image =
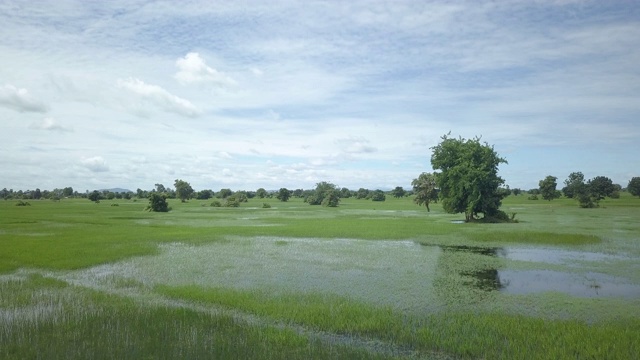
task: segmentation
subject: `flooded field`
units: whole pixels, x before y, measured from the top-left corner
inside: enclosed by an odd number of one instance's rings
[[[436,358],[604,358],[627,359],[640,352],[640,267],[635,206],[587,211],[566,207],[557,213],[544,206],[530,207],[517,198],[523,220],[520,224],[458,224],[459,216],[418,211],[405,198],[372,207],[363,199],[334,210],[274,202],[271,209],[255,207],[220,209],[196,203],[174,203],[176,210],[166,214],[145,214],[132,203],[117,207],[80,202],[42,203],[17,213],[11,203],[3,207],[0,262],[4,269],[0,274],[0,359],[38,358],[43,352],[63,358],[94,358],[105,352],[116,358],[172,357],[207,358]]]
[[[75,271],[48,274],[70,283],[109,291],[126,289],[140,291],[159,285],[176,286],[195,285],[207,288],[232,288],[242,290],[260,290],[275,294],[300,293],[319,293],[336,295],[375,305],[390,306],[399,311],[415,314],[435,312],[454,306],[489,306],[497,301],[509,301],[508,294],[521,296],[555,293],[581,298],[617,298],[637,301],[640,297],[640,285],[636,278],[612,275],[606,272],[628,264],[632,259],[624,255],[535,247],[503,247],[499,248],[463,246],[421,245],[412,241],[376,241],[349,239],[330,239],[258,237],[254,238],[231,238],[225,241],[199,246],[176,243],[160,245],[160,254]]]

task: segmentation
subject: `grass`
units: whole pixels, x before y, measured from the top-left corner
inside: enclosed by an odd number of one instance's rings
[[[442,352],[465,358],[516,359],[631,359],[640,353],[640,319],[591,325],[573,320],[556,321],[524,316],[493,313],[448,312],[418,317],[408,318],[387,308],[374,307],[343,298],[316,294],[305,295],[289,294],[273,296],[263,292],[242,291],[227,289],[206,289],[196,286],[172,287],[160,286],[155,289],[164,295],[224,306],[281,321],[309,326],[321,330],[360,336],[367,336],[407,346],[417,350]]]
[[[298,327],[332,335],[379,340],[381,348],[406,348],[428,357],[446,357],[516,359],[556,358],[633,359],[640,351],[640,319],[634,310],[640,305],[637,299],[585,299],[550,293],[523,296],[507,295],[485,289],[481,274],[508,266],[515,269],[550,268],[575,272],[578,266],[640,282],[638,235],[640,231],[640,200],[623,193],[621,198],[602,201],[598,209],[582,209],[571,199],[529,201],[523,196],[506,198],[502,210],[516,214],[517,224],[454,224],[463,217],[444,213],[437,203],[429,214],[406,198],[375,202],[345,198],[338,209],[310,206],[295,198],[284,204],[274,199],[254,199],[238,208],[209,207],[210,201],[170,202],[170,213],[145,213],[146,202],[121,200],[96,203],[81,199],[30,201],[31,206],[15,206],[16,201],[0,201],[0,329],[0,358],[98,358],[381,358],[399,354],[350,346],[348,342],[318,341]],[[109,291],[97,291],[64,280],[84,269],[143,256],[149,263],[160,259],[162,244],[185,243],[206,251],[224,250],[238,255],[238,264],[194,268],[192,281],[227,276],[240,282],[243,278],[224,272],[251,266],[254,272],[279,254],[301,257],[299,239],[406,240],[441,249],[439,253],[404,260],[394,266],[414,274],[385,271],[398,277],[396,290],[401,297],[421,294],[404,288],[403,279],[422,274],[432,287],[434,306],[424,311],[411,311],[374,301],[385,296],[384,292],[367,294],[373,301],[323,291],[293,291],[286,287],[225,286],[173,283],[169,276],[150,285],[140,279],[112,275]],[[342,281],[347,288],[374,269],[378,277],[397,255],[378,251],[374,257],[361,245],[341,248],[344,254],[325,252],[302,257],[310,271],[324,271],[328,281]],[[485,249],[516,246],[571,249],[625,256],[618,261],[591,263],[586,260],[570,266],[520,262],[447,249],[462,246]],[[185,301],[179,306],[148,300],[151,295]],[[155,265],[167,274],[180,271],[180,265],[168,262]],[[239,319],[235,313],[257,316],[257,324]],[[257,239],[271,239],[274,247],[256,247]],[[276,252],[255,254],[256,249]],[[407,261],[423,262],[413,267]],[[284,285],[290,274],[282,274]],[[210,269],[221,273],[201,273]]]
[[[611,227],[611,219],[628,217],[630,223],[620,224],[628,227],[630,232],[638,228],[631,220],[640,207],[630,207],[633,198],[623,197],[619,206],[611,200],[602,204],[608,208],[598,209],[578,209],[576,205],[567,201],[554,203],[528,201],[522,196],[505,201],[505,208],[526,207],[518,210],[523,224],[452,224],[451,220],[460,219],[459,215],[444,214],[436,203],[430,214],[406,198],[375,202],[365,200],[345,199],[338,209],[309,206],[297,198],[285,203],[272,199],[265,200],[274,207],[263,209],[245,204],[240,208],[220,208],[202,207],[201,202],[193,200],[187,203],[172,201],[170,205],[174,210],[169,213],[144,213],[145,203],[128,201],[106,201],[96,204],[84,199],[58,201],[34,201],[30,207],[16,207],[13,201],[0,201],[0,242],[3,250],[0,254],[0,272],[11,271],[21,267],[61,269],[75,269],[157,252],[157,243],[168,242],[204,243],[221,240],[228,236],[262,236],[377,239],[412,239],[429,243],[454,241],[502,243],[515,242],[538,244],[575,245],[598,243],[607,233],[601,233],[603,228]],[[113,202],[121,205],[112,208]]]
[[[71,287],[54,280],[32,275],[28,280],[1,282],[3,316],[7,318],[0,326],[0,359],[11,359],[43,358],[52,359],[196,359],[227,358],[294,359],[325,358],[344,359],[385,358],[365,351],[342,346],[329,346],[313,341],[291,330],[245,324],[230,316],[199,312],[187,308],[143,305],[121,297],[102,294],[84,289]],[[6,320],[21,317],[21,321]]]

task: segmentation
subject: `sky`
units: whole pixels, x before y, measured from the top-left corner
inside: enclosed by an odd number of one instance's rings
[[[640,2],[635,0],[365,1],[66,1],[0,1],[0,188],[19,190],[72,187],[77,191],[111,188],[152,189],[157,182],[171,188],[177,178],[189,182],[195,190],[228,188],[236,190],[313,188],[321,180],[352,189],[408,187],[421,172],[431,172],[431,150],[445,134],[466,138],[479,137],[509,162],[499,167],[499,174],[511,188],[538,188],[538,181],[549,175],[558,177],[559,188],[570,172],[582,171],[587,179],[603,175],[624,186],[640,171]]]

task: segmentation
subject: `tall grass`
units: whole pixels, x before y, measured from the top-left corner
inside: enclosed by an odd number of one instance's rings
[[[450,311],[418,317],[406,317],[387,308],[380,308],[343,298],[316,294],[290,294],[270,295],[263,292],[242,291],[227,289],[206,289],[196,286],[174,287],[160,286],[155,290],[168,296],[219,305],[286,322],[304,325],[331,332],[374,337],[385,341],[404,345],[426,354],[441,353],[467,358],[508,359],[634,359],[640,352],[640,319],[590,324],[574,320],[553,320],[517,315]]]
[[[189,309],[141,304],[112,295],[106,295],[87,290],[69,287],[56,281],[40,277],[35,277],[28,280],[0,282],[2,298],[0,312],[0,358],[5,359],[277,359],[357,359],[384,358],[384,356],[337,345],[323,344],[296,333],[292,330],[246,324],[228,315],[194,311]]]

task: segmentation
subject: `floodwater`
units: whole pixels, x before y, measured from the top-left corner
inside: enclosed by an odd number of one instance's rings
[[[493,301],[499,301],[504,294],[519,296],[548,292],[563,293],[573,297],[640,299],[640,285],[625,277],[608,275],[594,270],[604,262],[614,264],[630,260],[625,256],[547,248],[512,247],[496,248],[461,246],[426,246],[410,241],[375,241],[367,240],[258,237],[254,238],[234,238],[227,241],[198,246],[176,243],[161,245],[160,255],[140,257],[121,262],[65,273],[61,279],[80,285],[104,289],[133,287],[135,291],[159,284],[174,286],[193,284],[205,287],[227,287],[249,290],[264,290],[273,293],[318,293],[338,295],[373,304],[389,306],[407,312],[429,312],[466,299],[482,298],[482,294],[491,294]]]

